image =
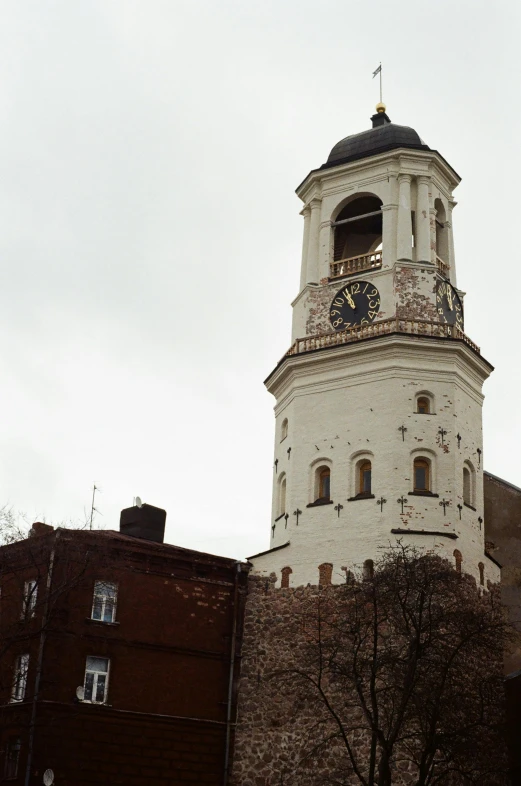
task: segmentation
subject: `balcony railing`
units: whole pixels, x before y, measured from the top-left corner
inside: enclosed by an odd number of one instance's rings
[[[373,253],[341,260],[330,263],[330,279],[340,278],[365,271],[381,268],[382,264],[382,251],[377,251]]]
[[[436,322],[411,320],[396,318],[391,318],[366,325],[347,329],[343,331],[326,333],[318,336],[312,336],[305,338],[297,339],[288,351],[285,357],[299,354],[323,348],[337,346],[370,338],[397,333],[444,338],[451,338],[461,340],[476,352],[480,352],[480,348],[468,338],[465,333],[455,326]]]
[[[448,278],[449,274],[450,266],[445,262],[438,256],[436,254],[436,266],[438,271],[443,275]]]

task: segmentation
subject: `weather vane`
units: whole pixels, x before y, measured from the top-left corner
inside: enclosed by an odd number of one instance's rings
[[[383,103],[382,92],[382,64],[381,61],[377,69],[373,72],[372,76],[373,78],[379,74],[380,90],[380,103]]]

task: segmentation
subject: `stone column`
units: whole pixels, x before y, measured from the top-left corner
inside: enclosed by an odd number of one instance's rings
[[[398,176],[399,190],[399,196],[397,236],[397,256],[398,260],[412,261],[412,229],[411,206],[411,176],[407,174],[401,174]]]
[[[310,220],[311,211],[308,205],[303,208],[300,214],[304,217],[304,222],[302,252],[301,270],[300,289],[301,290],[307,285],[307,261],[309,240]]]
[[[397,258],[397,226],[398,204],[398,193],[397,178],[396,174],[390,173],[388,181],[387,195],[385,201],[381,208],[382,214],[382,268],[389,268],[393,266]]]
[[[315,198],[310,201],[309,206],[311,210],[310,224],[308,244],[307,261],[307,266],[306,283],[318,283],[319,278],[318,271],[318,249],[321,203],[320,199]]]
[[[426,176],[420,176],[417,180],[417,190],[416,229],[416,261],[419,262],[431,263],[430,215],[429,192],[430,179]]]
[[[330,263],[332,259],[331,240],[332,235],[331,220],[320,222],[319,229],[318,263],[317,270],[317,280],[318,284],[323,278],[328,278],[330,273]]]
[[[450,267],[450,280],[453,286],[457,286],[456,269],[454,243],[452,212],[457,203],[455,200],[450,199],[448,202],[449,211],[446,224],[448,232],[448,241],[449,259],[447,260]]]

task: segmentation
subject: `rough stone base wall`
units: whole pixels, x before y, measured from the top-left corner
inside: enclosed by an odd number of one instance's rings
[[[250,592],[246,609],[242,666],[239,696],[239,711],[231,786],[316,786],[321,782],[321,773],[331,774],[343,770],[342,784],[349,786],[361,783],[355,776],[346,779],[345,772],[348,768],[346,749],[340,744],[325,750],[314,749],[318,740],[336,731],[325,708],[304,694],[296,695],[294,685],[287,685],[272,676],[278,671],[298,663],[299,652],[311,640],[316,638],[318,603],[324,612],[330,612],[336,601],[334,587],[322,588],[311,586],[284,589],[276,588],[274,575],[269,579],[250,577]],[[416,782],[412,774],[403,770],[397,772],[393,784],[407,786]],[[361,730],[358,735],[357,748],[364,759],[369,757],[369,743]]]

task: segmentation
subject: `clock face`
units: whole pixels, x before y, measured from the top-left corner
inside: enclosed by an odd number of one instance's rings
[[[440,321],[450,325],[454,325],[463,331],[463,308],[462,303],[456,291],[449,282],[443,281],[438,281],[436,301],[437,307],[438,317]]]
[[[371,283],[364,281],[356,281],[345,285],[342,289],[338,291],[330,307],[330,320],[334,329],[338,331],[357,326],[370,324],[376,317],[380,308],[380,295],[377,288]]]

